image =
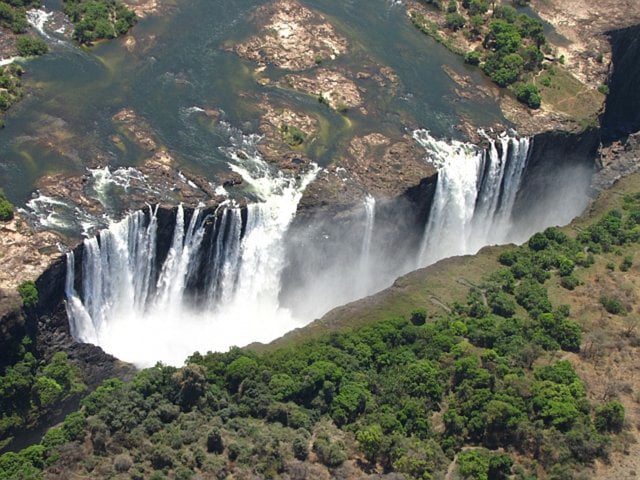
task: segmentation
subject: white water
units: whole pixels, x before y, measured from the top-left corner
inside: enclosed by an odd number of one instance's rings
[[[370,276],[371,274],[371,246],[375,221],[375,207],[376,205],[375,198],[368,194],[364,201],[365,214],[364,231],[362,241],[362,245],[360,254],[358,274],[358,292],[360,296],[369,293],[371,282]]]
[[[315,244],[306,245],[302,255],[317,260],[294,288],[295,302],[318,303],[300,311],[297,304],[298,319],[278,302],[286,256],[284,241],[303,191],[318,171],[314,170],[299,178],[279,172],[262,160],[256,148],[259,136],[247,135],[225,124],[232,146],[220,149],[229,157],[229,167],[243,178],[247,195],[255,200],[243,209],[229,199],[213,213],[205,214],[199,208],[188,218],[181,206],[176,211],[170,249],[160,266],[157,261],[157,213],[153,210],[135,213],[84,242],[81,296],[75,289],[75,258],[68,254],[67,305],[72,334],[81,341],[97,344],[117,357],[144,367],[160,361],[179,366],[193,351],[225,350],[233,345],[270,341],[337,305],[372,293],[393,281],[398,275],[448,256],[473,253],[485,245],[523,240],[514,231],[511,216],[530,149],[529,139],[503,136],[495,140],[487,138],[489,147],[486,151],[467,143],[438,141],[423,130],[414,131],[414,138],[425,148],[429,160],[439,169],[438,181],[428,223],[418,252],[389,249],[389,242],[405,235],[394,226],[376,218],[376,202],[372,196],[364,199],[361,219],[333,230],[322,225],[323,236],[339,235],[336,249],[314,251]],[[115,183],[127,189],[126,174],[120,179],[107,170],[94,171],[97,198],[106,197],[104,186]]]
[[[197,208],[187,225],[182,207],[177,210],[171,246],[159,272],[155,272],[157,219],[155,211],[135,213],[100,233],[99,237],[85,240],[83,253],[82,300],[73,287],[75,272],[73,254],[68,255],[67,306],[72,332],[81,341],[97,344],[120,359],[142,366],[152,365],[158,360],[179,366],[193,351],[225,350],[233,345],[242,345],[255,341],[269,341],[300,325],[279,303],[280,277],[285,263],[283,238],[293,218],[303,191],[316,174],[316,169],[297,179],[272,170],[260,157],[254,145],[260,137],[243,135],[232,129],[232,147],[224,149],[231,160],[230,167],[243,177],[257,201],[247,206],[244,231],[240,209],[231,203],[225,205],[215,226]],[[197,270],[203,258],[208,258],[205,286],[206,302],[196,305],[196,299],[186,293],[189,281],[197,277]],[[203,252],[202,241],[207,228],[215,228],[218,236],[211,243],[212,252]]]
[[[43,195],[38,192],[35,196],[26,203],[26,209],[21,210],[23,214],[34,219],[37,224],[46,229],[50,229],[75,234],[79,232],[86,236],[96,229],[108,225],[108,219],[90,213],[67,200]]]
[[[21,57],[11,57],[7,58],[0,58],[0,67],[8,65],[20,58]]]
[[[52,38],[45,30],[45,25],[50,19],[54,12],[48,12],[43,9],[31,9],[26,12],[26,16],[28,23],[40,33],[44,37],[50,40],[57,40]]]
[[[425,229],[418,257],[418,265],[425,266],[447,257],[474,253],[484,246],[521,240],[512,229],[511,215],[530,149],[530,139],[501,136],[497,141],[501,143],[500,154],[495,140],[488,138],[490,149],[482,150],[471,144],[455,141],[447,142],[435,139],[426,130],[416,130],[412,136],[426,149],[429,159],[439,171],[437,186],[428,222]]]

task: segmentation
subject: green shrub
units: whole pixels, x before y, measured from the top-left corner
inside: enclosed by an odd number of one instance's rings
[[[598,92],[599,92],[604,95],[608,95],[609,93],[609,89],[608,85],[603,85],[605,84],[598,86]]]
[[[69,440],[63,428],[50,428],[45,434],[42,440],[42,445],[46,448],[47,452],[50,450],[65,444]]]
[[[293,125],[284,124],[280,127],[283,139],[287,144],[293,147],[301,145],[305,140],[305,135],[300,129]]]
[[[633,263],[633,257],[631,256],[625,256],[620,266],[620,270],[624,272],[626,272],[632,267]]]
[[[619,401],[610,401],[600,406],[596,409],[595,424],[597,429],[602,432],[620,432],[624,424],[625,414],[624,406]]]
[[[446,25],[450,30],[456,31],[464,27],[465,23],[465,19],[461,14],[457,13],[448,13],[445,18]]]
[[[308,442],[306,438],[302,436],[298,436],[294,438],[292,445],[293,453],[295,458],[301,461],[305,461],[308,456]]]
[[[481,58],[481,53],[478,51],[469,51],[465,56],[465,62],[471,65],[475,65],[476,66],[480,64]]]
[[[32,307],[36,305],[38,301],[38,292],[35,283],[32,281],[25,281],[18,286],[17,289],[22,299],[24,306],[28,308]]]
[[[48,52],[48,46],[41,38],[32,36],[22,36],[17,38],[16,45],[17,51],[20,56],[28,57],[31,56],[37,56],[45,54]]]
[[[500,254],[498,261],[505,266],[511,266],[516,263],[517,259],[517,256],[515,250],[509,250]]]
[[[617,315],[626,314],[626,308],[620,299],[603,295],[600,299],[600,302],[605,309],[608,313]]]
[[[413,325],[420,326],[424,325],[426,322],[427,313],[426,309],[422,308],[418,308],[418,309],[413,310],[411,314],[410,320]]]
[[[535,251],[540,251],[546,249],[549,245],[549,240],[544,234],[539,232],[535,234],[529,239],[528,244],[529,248]]]
[[[502,19],[510,23],[514,23],[517,19],[518,15],[517,10],[511,6],[507,5],[496,5],[493,11],[494,18]]]
[[[488,2],[485,0],[471,0],[469,3],[469,15],[476,15],[483,14],[487,12],[489,8]]]
[[[313,449],[317,456],[319,461],[324,465],[330,468],[335,468],[339,466],[347,460],[347,457],[344,444],[340,441],[331,441],[328,436],[319,436],[313,445]]]
[[[484,450],[470,450],[458,454],[458,469],[463,479],[478,480],[505,480],[510,477],[513,461],[509,454],[494,454]]]
[[[535,85],[531,83],[523,84],[517,86],[515,91],[517,99],[522,103],[533,109],[539,108],[541,104],[541,98],[540,93],[538,89]]]
[[[12,203],[7,199],[1,188],[0,190],[0,221],[8,221],[14,218],[14,207]],[[5,110],[7,108],[2,108],[1,101],[0,103],[0,109]]]
[[[86,419],[83,412],[79,411],[78,412],[74,412],[67,415],[64,421],[63,425],[63,429],[70,440],[75,441],[80,441],[84,438],[85,434],[84,430],[87,424]]]
[[[133,462],[131,458],[128,454],[118,454],[114,459],[113,465],[114,469],[117,473],[124,473],[129,471],[133,465]]]
[[[503,317],[508,318],[512,317],[516,311],[516,304],[512,297],[503,292],[499,292],[489,298],[489,305],[494,313]]]
[[[560,285],[564,288],[571,291],[581,284],[581,283],[574,275],[571,275],[567,276],[561,277],[560,281]]]
[[[175,460],[173,452],[170,448],[164,445],[158,445],[153,448],[149,459],[152,465],[156,470],[160,470],[174,465]]]

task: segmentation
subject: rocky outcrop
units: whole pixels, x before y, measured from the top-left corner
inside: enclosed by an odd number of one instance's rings
[[[326,21],[324,16],[303,6],[295,0],[278,0],[258,8],[253,16],[262,26],[259,34],[236,46],[235,51],[241,56],[252,60],[262,65],[273,65],[283,69],[298,71],[310,68],[326,59],[333,59],[347,51],[347,42],[345,38],[335,31],[332,25]]]
[[[19,284],[27,280],[33,280],[39,276],[59,254],[57,243],[61,241],[61,237],[55,233],[35,230],[27,223],[21,213],[17,212],[14,219],[8,222],[0,222],[0,265],[0,290],[14,291]]]
[[[601,123],[603,131],[603,140],[607,142],[614,141],[640,130],[640,90],[638,86],[640,81],[640,24],[632,27],[614,31],[609,33],[612,49],[612,69],[609,81],[609,94],[606,101],[605,111],[601,119]]]
[[[630,135],[625,139],[616,141],[601,148],[599,162],[600,160],[600,168],[594,177],[592,182],[593,190],[600,191],[607,189],[620,179],[640,169],[640,132],[638,132]]]

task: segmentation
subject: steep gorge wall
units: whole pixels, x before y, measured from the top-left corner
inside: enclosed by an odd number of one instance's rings
[[[572,212],[579,211],[587,205],[591,178],[597,167],[597,154],[600,143],[600,130],[595,128],[577,134],[560,131],[544,132],[533,137],[533,145],[513,211],[513,220],[517,228],[520,224],[523,228],[534,219],[539,219],[546,224],[567,224],[574,216]],[[563,216],[566,210],[567,216]]]
[[[640,130],[640,25],[609,32],[612,49],[612,68],[609,81],[609,94],[606,101],[605,110],[601,120],[603,135],[603,141],[606,143],[617,140]]]

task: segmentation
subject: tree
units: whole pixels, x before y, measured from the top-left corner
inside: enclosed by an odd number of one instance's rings
[[[469,4],[469,13],[471,16],[475,15],[479,15],[483,14],[487,12],[489,8],[489,6],[486,0],[471,0]]]
[[[14,207],[9,201],[6,196],[3,190],[0,188],[0,221],[8,221],[14,218]],[[10,100],[6,94],[0,94],[0,110],[6,110],[10,104]],[[1,99],[6,98],[6,102]]]
[[[210,431],[207,437],[207,451],[210,453],[214,453],[219,454],[223,453],[224,449],[224,443],[219,429],[215,428]]]
[[[383,441],[383,431],[379,424],[374,424],[356,432],[356,438],[370,463],[374,463]]]
[[[239,357],[229,364],[226,370],[226,378],[232,392],[236,391],[242,381],[257,372],[258,366],[257,361],[244,355]]]
[[[476,65],[476,66],[480,64],[481,56],[480,52],[476,51],[469,51],[465,56],[465,62],[471,65]]]
[[[595,424],[597,429],[602,432],[620,432],[624,424],[625,414],[624,406],[619,401],[610,401],[600,406],[596,409]]]
[[[516,87],[516,96],[518,100],[533,109],[538,109],[541,105],[541,97],[538,88],[534,84],[530,83],[522,84]]]
[[[20,36],[16,41],[16,48],[19,55],[25,57],[42,55],[48,52],[48,47],[46,43],[41,39],[37,37],[31,36]]]
[[[353,422],[358,414],[363,413],[370,395],[367,386],[364,384],[352,382],[348,382],[340,387],[340,391],[333,401],[332,405],[333,407],[332,416],[338,425]]]
[[[465,23],[465,18],[461,14],[457,13],[448,13],[445,18],[447,28],[452,29],[450,30],[456,31],[464,27]]]
[[[35,283],[32,281],[25,281],[18,286],[17,289],[22,299],[24,306],[28,308],[32,307],[36,305],[38,301],[38,292]]]
[[[443,387],[439,378],[439,369],[430,360],[421,360],[408,366],[402,379],[403,384],[407,392],[413,396],[426,398],[436,402],[439,400],[443,392]]]
[[[419,308],[412,311],[410,319],[411,323],[416,326],[421,326],[425,324],[427,314],[426,309],[422,308]]]
[[[518,15],[516,9],[511,6],[507,5],[497,5],[493,10],[493,17],[495,18],[502,19],[510,23],[514,23],[517,19]]]

